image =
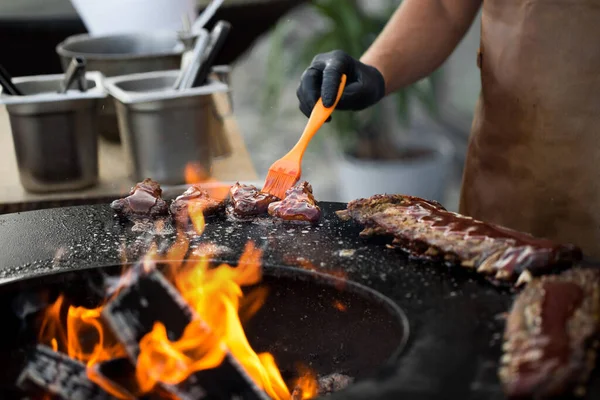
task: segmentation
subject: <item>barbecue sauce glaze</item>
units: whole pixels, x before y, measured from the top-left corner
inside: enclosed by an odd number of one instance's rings
[[[443,231],[445,236],[457,236],[463,240],[476,239],[505,241],[508,246],[492,265],[494,269],[512,273],[518,265],[520,269],[530,270],[552,261],[558,257],[564,246],[546,239],[536,238],[528,234],[516,231],[496,225],[476,220],[447,210],[423,199],[410,196],[401,207],[405,213],[429,225],[432,229]]]
[[[286,221],[298,221],[314,223],[318,222],[321,216],[321,210],[318,206],[313,194],[311,185],[304,180],[286,191],[286,197],[281,201],[271,203],[267,209],[270,215]]]
[[[159,216],[168,214],[168,207],[166,202],[161,198],[162,190],[159,184],[148,178],[137,184],[130,190],[130,195],[124,198],[115,200],[111,203],[111,207],[121,216],[128,217]]]
[[[598,332],[599,325],[598,314],[599,310],[598,297],[598,271],[578,269],[572,269],[558,276],[549,276],[536,279],[529,284],[516,300],[507,321],[505,350],[500,375],[507,395],[512,398],[543,398],[564,394],[566,389],[584,383],[594,365],[594,350],[592,343]]]
[[[220,201],[211,197],[208,192],[199,185],[192,185],[182,194],[175,199],[171,204],[170,209],[171,213],[177,222],[181,223],[185,223],[189,222],[189,215],[188,208],[191,206],[198,210],[201,210],[204,216],[210,216],[223,209],[225,202],[224,200]]]
[[[399,195],[377,195],[367,199],[360,199],[349,203],[347,212],[351,215],[361,214],[356,218],[370,228],[384,229],[385,233],[393,235],[411,251],[415,245],[425,244],[436,248],[447,254],[457,255],[463,265],[473,267],[485,266],[486,272],[497,272],[504,279],[512,278],[516,272],[530,271],[534,275],[562,262],[568,263],[581,258],[581,252],[577,247],[570,245],[562,245],[546,239],[542,239],[493,224],[484,222],[446,210],[439,203],[411,196]],[[475,266],[466,264],[476,258]]]
[[[255,186],[237,183],[230,188],[230,203],[227,209],[229,215],[239,218],[249,218],[261,215],[267,214],[269,204],[279,200],[278,198],[267,193],[260,192]]]

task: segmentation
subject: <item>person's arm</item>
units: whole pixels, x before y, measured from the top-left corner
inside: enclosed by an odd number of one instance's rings
[[[360,59],[364,64],[371,65],[381,72],[385,81],[386,95],[415,82],[429,75],[443,63],[459,43],[472,23],[481,5],[482,0],[404,0],[376,40]]]
[[[336,50],[316,55],[311,64],[303,73],[297,91],[301,111],[308,117],[320,96],[325,107],[331,107],[335,101],[342,74],[347,74],[347,83],[337,107],[340,110],[362,110],[377,103],[386,95],[413,83],[429,75],[445,61],[469,28],[483,0],[404,0],[376,40],[359,61],[341,50]]]

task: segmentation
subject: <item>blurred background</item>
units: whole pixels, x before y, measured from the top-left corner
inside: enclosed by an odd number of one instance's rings
[[[304,178],[311,182],[318,200],[345,201],[358,197],[365,191],[409,193],[439,200],[452,210],[457,210],[460,181],[473,110],[480,88],[476,59],[479,42],[479,17],[453,55],[433,76],[388,98],[379,105],[361,113],[337,113],[309,147],[303,166]],[[217,64],[228,63],[233,67],[231,80],[235,116],[259,176],[263,178],[272,162],[284,154],[296,142],[307,120],[299,111],[295,92],[300,75],[315,54],[340,48],[357,57],[367,48],[401,1],[393,0],[226,0],[213,20],[224,19],[234,25],[231,37]],[[14,76],[61,73],[61,66],[55,51],[56,44],[73,34],[86,33],[86,28],[70,0],[1,0],[0,5],[0,35],[3,45],[0,62]],[[208,1],[198,1],[196,5],[200,11]]]

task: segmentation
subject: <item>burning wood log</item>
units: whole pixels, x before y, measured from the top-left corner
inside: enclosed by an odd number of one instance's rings
[[[135,367],[128,358],[122,357],[95,364],[92,368],[91,372],[94,376],[94,381],[101,382],[110,387],[117,392],[128,395],[132,398],[136,397],[132,394],[140,393],[141,391],[137,382],[135,372]],[[154,396],[149,396],[149,398],[154,398]]]
[[[186,329],[192,323],[203,324],[174,287],[169,283],[158,270],[151,271],[134,275],[128,285],[121,290],[106,306],[103,311],[103,317],[126,349],[132,363],[137,364],[140,353],[140,341],[155,329],[155,323],[163,324],[170,341],[175,341],[182,337]],[[216,368],[203,369],[188,376],[181,382],[175,385],[162,384],[161,388],[180,399],[185,400],[238,398],[242,400],[257,400],[268,399],[231,355],[225,352],[225,357]]]
[[[63,400],[109,400],[113,398],[99,386],[87,378],[85,365],[44,345],[37,345],[28,363],[17,380],[17,386],[25,391],[41,390],[48,394],[52,394]]]
[[[354,382],[354,378],[340,373],[333,373],[328,375],[322,376],[317,379],[311,374],[307,374],[302,378],[299,379],[291,394],[290,400],[301,400],[319,395],[318,396],[328,395],[335,392],[342,390],[349,386]]]
[[[131,282],[118,293],[103,309],[102,316],[113,331],[115,335],[124,346],[130,358],[135,361],[139,354],[139,341],[152,330],[155,323],[160,322],[166,327],[169,338],[173,339],[181,337],[186,327],[193,318],[193,312],[177,291],[164,277],[159,271],[153,270],[147,273],[141,272],[132,274]]]

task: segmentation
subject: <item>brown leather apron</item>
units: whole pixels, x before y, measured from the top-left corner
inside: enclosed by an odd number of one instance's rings
[[[600,0],[483,0],[481,43],[478,62],[481,72],[482,89],[475,113],[463,180],[460,212],[478,219],[492,222],[539,236],[580,245],[587,254],[600,258]]]

